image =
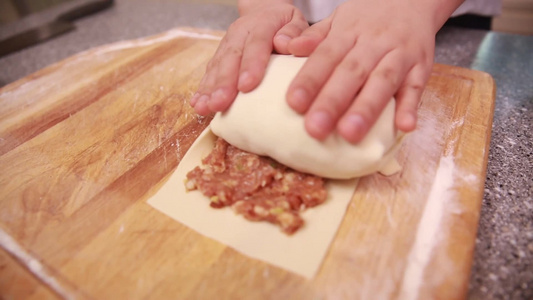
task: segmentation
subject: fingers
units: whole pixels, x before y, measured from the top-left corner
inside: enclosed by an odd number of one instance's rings
[[[208,70],[213,70],[214,57],[208,64],[206,72],[200,82],[199,89],[190,101],[190,103],[194,108],[196,113],[202,115],[207,115],[211,113],[208,107],[208,102],[210,98],[214,84],[215,80],[214,72]]]
[[[288,44],[287,51],[296,56],[309,56],[327,36],[330,30],[331,26],[331,16],[309,27],[305,30],[297,37],[291,40]]]
[[[265,27],[261,27],[256,30],[253,35],[249,35],[245,43],[239,72],[238,87],[239,91],[248,92],[254,89],[259,84],[263,77],[273,49],[272,40],[275,33],[275,28]]]
[[[204,115],[204,116],[209,114],[212,113],[209,109],[208,106],[209,95],[200,95],[194,107],[195,112],[200,115]]]
[[[336,66],[340,63],[347,53],[353,46],[353,39],[340,35],[331,35],[326,38],[309,58],[291,83],[287,92],[287,100],[289,105],[296,111],[300,113],[305,113],[308,109],[319,92],[333,72]]]
[[[263,77],[273,49],[282,54],[288,54],[288,44],[291,39],[301,34],[303,30],[309,27],[303,15],[297,10],[293,10],[289,23],[286,24],[280,29],[268,27],[258,27],[254,35],[250,35],[245,45],[245,51],[243,56],[238,85],[238,89],[244,92],[248,92],[257,87]]]
[[[190,101],[198,114],[205,115],[213,112],[226,110],[231,104],[235,98],[238,92],[238,88],[244,91],[249,91],[256,87],[259,83],[264,74],[272,49],[272,40],[275,30],[269,27],[263,27],[256,31],[252,35],[238,28],[238,26],[233,26],[230,30],[209,64],[203,79],[202,79],[198,93]]]
[[[207,84],[211,85],[211,95],[206,104],[211,112],[222,111],[228,108],[236,97],[237,93],[238,76],[242,57],[243,57],[242,48],[239,44],[228,44],[225,48],[223,57],[219,59],[215,69],[210,72],[212,76],[207,80],[211,80]]]
[[[264,6],[263,9],[251,12],[235,21],[228,30],[213,58],[209,63],[205,74],[200,83],[197,93],[191,98],[190,103],[198,114],[206,115],[213,112],[226,110],[234,100],[239,90],[245,92],[253,90],[262,80],[274,46],[282,53],[288,53],[288,40],[300,34],[308,25],[302,14],[289,3],[279,3],[275,5]],[[277,33],[277,40],[273,39]]]
[[[407,132],[414,130],[416,127],[418,106],[430,71],[430,69],[422,65],[417,65],[408,73],[404,82],[396,95],[396,101],[397,101],[395,117],[395,122],[396,128],[402,131]]]
[[[207,113],[226,110],[231,104],[239,91],[248,92],[257,87],[263,77],[273,49],[273,38],[275,34],[295,36],[308,26],[303,17],[293,12],[293,18],[288,25],[281,28],[276,25],[267,26],[263,25],[245,29],[238,23],[232,24],[227,35],[210,63],[205,76],[202,80],[198,94],[191,99],[191,104],[196,108],[200,100],[207,104],[198,106],[197,113]]]
[[[242,33],[228,32],[221,42],[219,47],[213,57],[207,65],[206,72],[200,82],[198,92],[191,98],[190,103],[198,114],[205,115],[212,113],[212,112],[229,105],[234,98],[236,94],[238,74],[238,70],[240,66],[240,53],[239,49],[242,49],[246,38]],[[214,101],[212,101],[212,96],[214,96]]]
[[[341,62],[335,69],[326,83],[320,91],[306,115],[306,128],[310,135],[318,139],[324,139],[334,128],[336,123],[352,103],[356,95],[363,85],[370,73],[386,53],[384,49],[370,49],[364,45],[357,44],[344,58]],[[373,56],[364,55],[369,50],[373,52]],[[361,57],[367,57],[363,61]]]
[[[337,125],[337,131],[343,138],[352,143],[357,143],[363,138],[379,116],[386,105],[391,99],[400,86],[403,80],[413,63],[405,59],[405,55],[402,55],[401,51],[392,51],[383,58],[369,76],[362,89],[344,115],[342,116]]]
[[[290,41],[294,38],[299,36],[305,29],[309,28],[308,24],[304,17],[295,10],[295,12],[290,22],[281,28],[276,34],[273,40],[274,49],[277,53],[282,54],[290,54],[288,47]]]

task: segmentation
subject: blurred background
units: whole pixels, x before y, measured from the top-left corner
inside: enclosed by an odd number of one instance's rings
[[[533,0],[503,0],[502,14],[494,19],[492,25],[492,30],[509,33],[526,34],[530,35],[533,34]]]
[[[503,7],[501,15],[493,19],[492,26],[492,30],[502,32],[531,35],[533,32],[533,0],[503,0]],[[0,25],[15,21],[36,12],[44,10],[48,8],[72,0],[0,0]],[[233,5],[237,5],[237,0],[173,0],[177,2],[189,2]]]

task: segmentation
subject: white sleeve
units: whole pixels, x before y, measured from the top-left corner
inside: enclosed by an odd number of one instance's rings
[[[452,14],[452,18],[453,17],[465,14],[472,14],[484,16],[498,16],[501,12],[502,0],[467,0]]]
[[[299,8],[307,19],[307,21],[312,23],[317,22],[329,16],[334,10],[337,6],[346,1],[347,0],[294,0],[295,6]]]
[[[330,15],[336,7],[347,0],[294,0],[294,4],[300,9],[308,21],[312,23],[320,21]],[[495,16],[501,13],[502,0],[467,0],[451,15],[456,16],[464,14],[474,14],[486,16]]]

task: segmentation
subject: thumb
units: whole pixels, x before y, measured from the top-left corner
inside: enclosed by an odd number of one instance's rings
[[[288,44],[288,51],[292,54],[296,56],[309,56],[316,48],[326,37],[331,27],[331,16],[319,22],[314,24],[305,30],[297,37],[291,40]]]
[[[305,30],[309,27],[309,26],[303,15],[294,15],[290,22],[283,26],[276,34],[273,40],[274,49],[277,53],[282,54],[290,54],[288,47],[289,43],[293,38],[297,37]]]

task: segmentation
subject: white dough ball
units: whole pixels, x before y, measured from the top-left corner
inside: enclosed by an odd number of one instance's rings
[[[304,118],[289,107],[286,101],[286,92],[292,80],[307,59],[284,55],[272,55],[264,79],[256,89],[248,93],[239,93],[235,101],[225,113],[217,113],[211,124],[211,130],[217,135],[236,147],[256,154],[268,156],[287,166],[299,171],[309,173],[328,178],[345,179],[363,176],[383,169],[392,158],[391,151],[400,138],[395,129],[394,123],[395,101],[390,101],[377,121],[363,140],[357,144],[351,144],[335,133],[331,134],[323,141],[316,140],[307,133],[304,126]]]

